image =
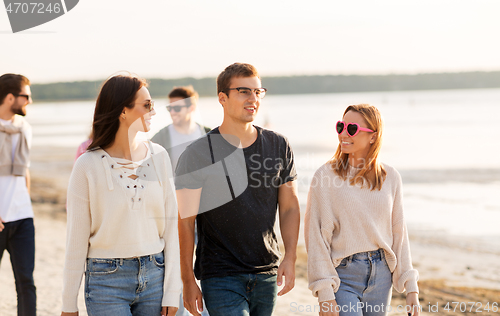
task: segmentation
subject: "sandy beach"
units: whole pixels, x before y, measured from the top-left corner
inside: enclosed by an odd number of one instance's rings
[[[411,247],[414,265],[420,272],[420,299],[424,315],[452,315],[467,314],[498,315],[499,311],[492,310],[494,303],[500,304],[500,253],[474,247],[472,243],[460,242],[439,234],[415,232],[410,229]],[[31,164],[32,184],[32,200],[35,213],[36,247],[35,283],[37,288],[38,315],[60,315],[61,303],[62,273],[64,259],[66,226],[65,203],[66,189],[74,157],[74,150],[70,148],[47,148],[37,147],[32,150]],[[295,288],[285,296],[278,298],[275,315],[318,315],[312,311],[317,302],[308,289],[306,266],[307,257],[304,248],[300,246],[296,272],[297,276]],[[16,315],[16,293],[8,253],[5,251],[0,270],[0,315],[7,316]],[[397,312],[397,306],[404,304],[404,295],[393,292],[392,309],[391,315],[407,315],[402,311]],[[86,315],[82,294],[79,295],[80,315]],[[450,310],[446,310],[447,302]],[[487,303],[490,311],[486,310]]]

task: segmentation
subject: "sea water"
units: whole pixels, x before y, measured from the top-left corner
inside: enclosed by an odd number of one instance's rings
[[[485,241],[482,245],[500,253],[500,179],[500,89],[472,89],[468,90],[447,90],[380,92],[293,95],[272,95],[271,91],[262,101],[255,124],[268,127],[285,135],[294,150],[299,179],[299,197],[303,212],[311,178],[315,170],[332,157],[338,145],[335,123],[340,120],[346,107],[351,104],[368,103],[378,107],[384,118],[383,144],[380,159],[400,170],[404,182],[405,213],[410,232],[423,232],[429,234],[443,234],[449,238],[464,236]],[[62,146],[75,148],[89,136],[95,103],[91,101],[76,102],[36,103],[29,106],[27,120],[33,125],[33,146]],[[197,121],[211,127],[217,127],[222,121],[223,110],[215,97],[201,98],[195,116]],[[168,100],[158,99],[155,107],[157,115],[153,118],[149,137],[171,122],[169,115],[165,108]]]

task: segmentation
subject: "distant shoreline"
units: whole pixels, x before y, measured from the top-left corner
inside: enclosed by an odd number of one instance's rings
[[[500,71],[486,72],[474,72],[440,73],[406,74],[368,75],[323,75],[262,77],[263,85],[270,91],[270,95],[338,93],[367,92],[416,91],[429,90],[483,89],[500,88]],[[95,100],[103,80],[63,82],[40,84],[32,83],[32,93],[36,101],[53,102],[84,101]],[[205,78],[196,78],[186,77],[170,79],[148,78],[150,93],[158,98],[166,97],[171,89],[175,86],[192,85],[201,97],[216,97],[216,79],[211,77]]]
[[[314,92],[308,93],[301,93],[273,94],[267,94],[274,96],[294,95],[315,94],[332,94],[355,93],[360,93],[383,92],[406,92],[417,91],[421,92],[428,91],[451,90],[479,90],[496,89],[500,89],[500,85],[499,87],[483,88],[460,88],[440,89],[404,90],[388,90],[366,91],[340,92],[324,92],[318,93]],[[84,99],[36,99],[33,104],[55,103],[74,102],[94,102],[97,98],[86,98]],[[154,95],[154,99],[159,99],[168,98],[168,95]],[[200,96],[200,98],[205,98],[216,97],[215,95],[211,96],[204,95],[206,96]]]

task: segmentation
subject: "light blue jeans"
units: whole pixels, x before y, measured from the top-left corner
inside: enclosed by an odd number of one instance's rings
[[[392,275],[385,259],[384,250],[380,249],[379,250],[354,254],[354,255],[344,258],[336,269],[341,281],[339,289],[335,294],[340,316],[378,316],[387,315],[387,307],[390,303],[392,288]]]
[[[122,259],[109,259],[87,258],[87,268],[85,274],[85,300],[88,316],[114,315],[119,316],[143,316],[160,315],[164,281],[164,259],[163,252],[160,253],[136,258]]]

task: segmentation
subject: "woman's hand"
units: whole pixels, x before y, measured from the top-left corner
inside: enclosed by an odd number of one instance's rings
[[[163,306],[162,309],[161,316],[175,316],[176,313],[178,309],[177,307],[167,306]]]
[[[410,292],[412,293],[407,293],[406,300],[407,309],[406,307],[407,312],[409,309],[410,311],[407,313],[411,316],[419,316],[420,314],[420,309],[418,297],[418,293],[416,292]],[[410,308],[410,306],[411,307],[411,311]]]
[[[65,312],[63,312],[62,311],[61,316],[78,316],[79,314],[79,312],[69,312],[71,313]]]
[[[203,299],[202,293],[194,279],[194,278],[188,282],[184,282],[183,287],[183,296],[184,306],[186,310],[195,316],[201,316],[200,311],[204,310],[203,309]]]
[[[339,316],[339,313],[337,309],[337,304],[335,299],[333,300],[320,302],[319,305],[320,305],[320,309],[319,316]]]

